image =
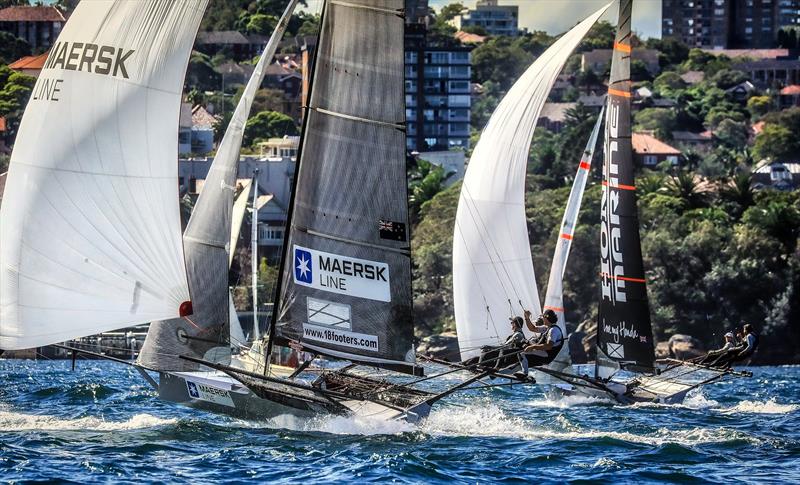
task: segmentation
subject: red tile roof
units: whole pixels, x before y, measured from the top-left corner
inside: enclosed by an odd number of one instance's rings
[[[457,31],[454,35],[455,38],[463,43],[473,43],[478,44],[484,42],[486,37],[476,34],[466,32],[462,31]]]
[[[0,10],[0,21],[6,21],[17,22],[22,21],[45,22],[65,22],[67,17],[62,11],[55,7],[49,6],[11,6]]]
[[[800,85],[791,85],[784,87],[780,92],[781,95],[800,95]]]
[[[6,120],[4,117],[0,117],[0,132],[2,132],[6,131]]]
[[[48,56],[48,52],[35,56],[26,56],[11,63],[8,67],[12,69],[18,70],[29,69],[36,69],[41,70],[46,62]]]
[[[677,148],[672,147],[650,135],[645,133],[632,133],[632,143],[634,152],[638,154],[676,155],[680,155],[681,153]]]

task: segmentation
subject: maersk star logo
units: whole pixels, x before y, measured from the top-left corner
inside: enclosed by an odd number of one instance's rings
[[[295,278],[299,283],[312,284],[313,279],[312,266],[312,257],[309,252],[295,247]]]
[[[195,383],[190,381],[186,381],[188,390],[190,397],[194,398],[198,398],[200,397],[199,392]]]

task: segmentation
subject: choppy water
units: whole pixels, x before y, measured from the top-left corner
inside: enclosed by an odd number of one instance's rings
[[[423,425],[338,418],[307,420],[280,419],[270,422],[246,422],[159,402],[134,369],[108,362],[79,362],[78,371],[70,372],[68,362],[0,361],[0,481],[35,481],[66,480],[80,483],[105,481],[221,483],[253,480],[303,483],[356,481],[441,482],[561,482],[565,481],[730,483],[735,482],[798,482],[800,471],[800,367],[753,368],[755,378],[713,384],[680,406],[644,405],[621,407],[593,401],[547,402],[536,388],[494,389],[463,394],[438,407]]]

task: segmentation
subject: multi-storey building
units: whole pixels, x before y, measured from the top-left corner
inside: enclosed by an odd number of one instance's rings
[[[487,34],[496,36],[500,35],[511,36],[517,36],[519,33],[518,25],[519,11],[519,7],[515,5],[498,5],[498,0],[478,0],[475,10],[469,10],[453,19],[453,23],[459,30],[468,26],[477,26],[483,28]]]
[[[470,109],[471,105],[470,86],[471,71],[470,60],[470,47],[443,47],[428,45],[425,34],[426,28],[423,23],[407,24],[405,44],[405,88],[407,135],[407,146],[409,150],[421,152],[447,150],[451,148],[468,148],[470,131]]]
[[[662,0],[662,37],[671,37],[678,38],[691,47],[718,49],[743,48],[767,48],[776,47],[778,32],[781,28],[800,25],[800,0]]]
[[[55,7],[42,5],[32,6],[15,5],[0,9],[0,31],[7,31],[19,38],[24,39],[36,53],[43,52],[51,47],[60,33],[66,22],[67,16],[64,12]]]

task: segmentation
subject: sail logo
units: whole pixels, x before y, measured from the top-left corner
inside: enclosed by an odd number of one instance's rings
[[[619,127],[619,106],[612,104],[609,109],[607,117],[608,132],[606,138],[604,173],[605,182],[603,186],[601,201],[601,288],[602,298],[610,301],[614,304],[627,301],[625,289],[625,281],[621,278],[624,274],[620,220],[618,212],[620,203],[620,196],[618,186],[619,163],[620,153],[617,140]]]
[[[199,398],[200,396],[197,386],[194,382],[188,381],[187,382],[187,386],[190,397],[195,398]]]
[[[129,79],[128,63],[135,50],[97,44],[76,42],[57,42],[51,50],[43,69],[60,69],[86,72]]]
[[[360,259],[316,250],[294,245],[293,250],[293,270],[294,282],[299,285],[313,288],[322,291],[385,302],[391,301],[389,266],[385,263]]]
[[[236,407],[229,392],[230,391],[187,380],[185,381],[190,398],[214,403],[231,407]]]
[[[310,252],[297,248],[295,250],[295,281],[312,285],[313,279],[313,275],[311,267],[312,261]]]

